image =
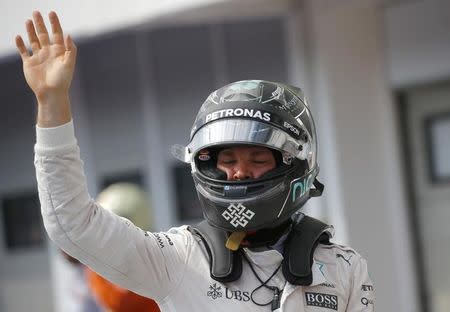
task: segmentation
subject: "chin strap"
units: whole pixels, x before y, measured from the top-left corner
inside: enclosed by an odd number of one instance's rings
[[[292,228],[284,245],[282,268],[283,274],[287,280],[292,284],[305,286],[311,284],[313,279],[312,274],[313,255],[316,248],[319,243],[328,243],[331,236],[330,226],[316,219],[300,214],[294,219]],[[226,231],[210,226],[205,220],[200,223],[189,227],[190,232],[200,237],[204,243],[210,259],[210,274],[213,279],[220,282],[230,282],[238,280],[242,273],[242,256],[240,250],[234,251],[224,247],[229,235]]]
[[[232,251],[235,251],[239,249],[242,242],[246,235],[247,235],[246,232],[241,231],[239,232],[233,232],[229,235],[225,244],[226,248]]]

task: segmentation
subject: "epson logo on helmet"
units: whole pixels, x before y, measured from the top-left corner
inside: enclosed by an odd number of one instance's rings
[[[242,108],[236,108],[234,109],[225,109],[216,111],[206,115],[205,122],[207,122],[215,120],[222,118],[231,117],[246,117],[255,118],[266,121],[271,121],[271,114],[268,112],[262,112],[259,110],[250,109]]]
[[[284,122],[284,127],[287,128],[291,131],[297,135],[301,134],[300,133],[298,129],[289,123],[285,121]]]

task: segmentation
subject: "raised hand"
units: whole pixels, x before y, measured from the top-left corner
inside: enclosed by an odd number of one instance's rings
[[[70,36],[64,37],[60,23],[55,12],[50,12],[49,16],[53,37],[53,42],[51,42],[46,26],[40,12],[36,11],[32,13],[34,22],[30,20],[26,20],[26,28],[32,52],[31,55],[25,46],[23,39],[19,36],[16,36],[16,45],[23,62],[23,69],[26,81],[34,93],[38,101],[38,125],[44,127],[51,127],[60,125],[71,120],[69,94],[69,90],[73,75],[76,59],[76,48]]]

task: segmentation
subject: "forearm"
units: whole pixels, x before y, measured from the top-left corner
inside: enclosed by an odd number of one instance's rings
[[[37,127],[37,142],[35,146],[35,159],[36,175],[43,219],[45,227],[50,238],[71,255],[75,257],[73,249],[78,232],[82,231],[82,225],[87,223],[81,220],[86,220],[91,213],[91,200],[86,190],[86,182],[83,174],[82,163],[79,157],[79,152],[73,132],[72,123],[55,128],[43,128]]]

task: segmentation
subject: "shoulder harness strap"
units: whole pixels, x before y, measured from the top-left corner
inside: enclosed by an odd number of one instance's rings
[[[287,280],[292,284],[305,286],[312,284],[312,273],[313,255],[316,248],[319,243],[328,243],[330,236],[328,230],[330,226],[316,219],[307,216],[303,216],[300,220],[294,222],[291,232],[288,237],[286,242],[283,256],[284,256],[282,267],[283,274]],[[238,280],[242,273],[242,256],[239,250],[234,252],[226,248],[225,245],[228,235],[226,231],[210,226],[205,220],[198,224],[189,227],[189,231],[202,239],[210,259],[210,276],[215,280],[221,282],[230,282]]]
[[[313,280],[312,271],[313,259],[314,251],[319,243],[328,243],[331,235],[329,231],[330,226],[318,220],[308,216],[303,216],[299,221],[294,223],[283,253],[284,258],[282,266],[283,275],[291,284],[307,286],[311,284]]]
[[[221,282],[231,282],[239,279],[242,273],[242,256],[240,252],[233,252],[225,247],[225,243],[228,238],[228,235],[226,231],[210,226],[205,220],[193,226],[189,226],[189,231],[202,239],[209,257],[210,263],[210,276],[215,280]]]

